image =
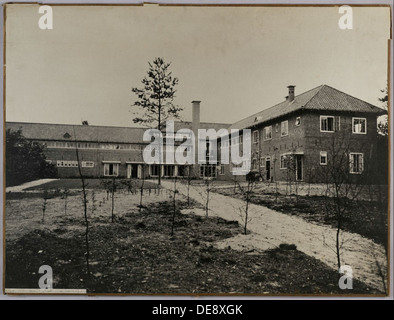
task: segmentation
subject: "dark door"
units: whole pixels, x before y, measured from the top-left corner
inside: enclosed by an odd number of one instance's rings
[[[138,178],[138,165],[136,164],[132,164],[131,171],[131,178],[135,179]]]
[[[271,162],[269,158],[267,161],[266,159],[266,165],[265,163],[266,169],[266,180],[269,181],[271,180]]]
[[[301,155],[296,155],[296,180],[299,181],[303,180],[303,156]]]

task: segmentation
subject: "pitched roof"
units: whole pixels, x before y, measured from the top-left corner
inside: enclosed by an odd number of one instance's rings
[[[217,131],[221,129],[225,129],[229,127],[231,125],[228,123],[214,123],[204,122],[200,122],[199,130],[200,129],[213,129]],[[184,121],[176,121],[174,127],[175,127],[175,131],[177,131],[182,128],[192,129],[192,122]]]
[[[229,129],[239,129],[248,128],[300,110],[314,110],[329,111],[346,112],[369,113],[379,115],[385,113],[385,110],[342,92],[327,85],[322,85],[296,96],[293,101],[285,101],[278,104],[239,121],[231,125]]]
[[[35,123],[11,122],[6,122],[6,129],[16,130],[21,129],[24,136],[28,139],[44,140],[67,141],[74,141],[74,140],[90,142],[100,142],[135,143],[143,143],[142,139],[145,128],[118,127],[85,125],[71,125],[57,124]]]
[[[38,140],[67,141],[75,141],[113,143],[147,143],[143,141],[143,135],[146,129],[147,128],[129,127],[99,126],[89,125],[76,125],[58,124],[36,123],[14,122],[6,122],[6,129],[10,129],[14,131],[21,129],[23,134],[27,139]],[[217,130],[221,128],[227,128],[230,124],[212,123],[200,122],[200,128],[212,128]],[[191,129],[192,122],[185,122],[175,121],[175,132],[181,128],[186,128]]]

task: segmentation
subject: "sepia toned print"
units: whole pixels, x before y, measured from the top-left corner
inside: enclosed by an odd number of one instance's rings
[[[293,296],[387,296],[391,285],[389,271],[389,106],[388,41],[390,37],[390,8],[385,6],[247,6],[69,5],[7,4],[5,10],[5,117],[4,293],[10,294],[212,295]],[[160,305],[157,314],[165,314]],[[187,312],[180,307],[179,314]]]

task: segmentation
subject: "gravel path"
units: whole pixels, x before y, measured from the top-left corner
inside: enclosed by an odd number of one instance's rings
[[[336,230],[329,226],[323,226],[308,222],[298,217],[284,214],[259,205],[250,204],[248,228],[252,233],[248,235],[241,235],[218,243],[218,247],[226,247],[230,245],[233,249],[243,250],[260,249],[264,250],[278,246],[282,243],[295,244],[299,250],[322,261],[332,268],[337,270],[337,261],[335,251]],[[353,271],[353,277],[383,292],[383,283],[377,265],[377,261],[386,275],[387,269],[387,261],[383,247],[357,234],[348,232],[341,232],[342,246],[341,258],[343,264],[351,266]],[[230,220],[237,220],[243,225],[243,219],[240,213],[244,205],[243,201],[215,193],[210,193],[209,216],[218,216]],[[206,193],[203,186],[190,186],[190,197],[196,201],[205,205],[206,201]],[[187,195],[187,186],[179,183],[177,187],[180,193]],[[162,181],[162,187],[173,190],[173,184],[169,181]],[[205,215],[205,210],[193,210],[197,214]]]
[[[31,181],[18,186],[8,187],[6,188],[6,192],[20,192],[28,188],[33,187],[50,182],[59,179],[41,179],[39,180]]]

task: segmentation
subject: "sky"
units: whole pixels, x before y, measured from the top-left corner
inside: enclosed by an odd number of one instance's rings
[[[296,85],[296,95],[321,85],[326,84],[375,105],[382,106],[377,99],[383,95],[380,91],[386,87],[387,78],[388,40],[390,36],[390,10],[384,7],[353,7],[353,30],[341,30],[337,24],[341,16],[337,7],[253,7],[145,6],[53,6],[53,30],[41,30],[38,26],[38,5],[15,5],[6,6],[6,121],[77,124],[86,119],[91,125],[133,126],[133,102],[137,99],[130,89],[140,86],[148,68],[148,62],[159,56],[170,62],[173,75],[179,78],[175,102],[184,109],[182,119],[191,121],[191,100],[201,100],[201,121],[232,123],[283,101],[289,85]]]

